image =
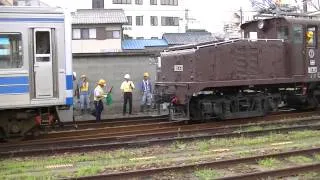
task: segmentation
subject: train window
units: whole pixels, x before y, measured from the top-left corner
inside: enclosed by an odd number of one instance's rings
[[[20,68],[21,68],[23,64],[22,53],[22,45],[21,34],[0,34],[0,69]]]
[[[309,26],[308,28],[307,26],[306,39],[306,43],[308,47],[316,47],[316,27],[314,26]]]
[[[50,32],[48,31],[40,31],[36,32],[36,54],[49,54],[51,53],[50,46]]]
[[[287,40],[289,35],[289,31],[288,27],[284,26],[280,27],[279,27],[277,34],[277,38],[279,39],[282,39]]]
[[[303,42],[303,30],[302,25],[294,25],[293,28],[293,43],[298,44],[302,44]]]

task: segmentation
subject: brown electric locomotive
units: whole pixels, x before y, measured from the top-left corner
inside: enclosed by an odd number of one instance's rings
[[[155,85],[157,103],[169,102],[170,118],[174,120],[186,120],[227,119],[260,116],[286,108],[300,110],[317,108],[320,99],[320,69],[319,32],[320,21],[306,18],[275,17],[267,19],[257,20],[242,24],[244,39],[212,43],[173,47],[161,54],[161,68],[157,75],[157,81]]]

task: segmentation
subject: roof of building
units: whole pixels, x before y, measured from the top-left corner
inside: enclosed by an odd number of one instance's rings
[[[165,39],[167,41],[168,45],[178,45],[191,44],[195,44],[207,42],[216,41],[216,37],[215,39],[211,34],[212,33],[206,32],[201,31],[199,32],[195,32],[177,33],[164,33],[163,35],[163,39]]]
[[[127,23],[127,19],[123,10],[121,9],[80,9],[73,13],[72,14],[72,24],[122,24]]]
[[[160,39],[132,39],[130,40],[123,40],[122,47],[125,50],[142,50],[146,48],[147,47],[166,47],[168,46],[168,42],[167,44],[166,40]]]

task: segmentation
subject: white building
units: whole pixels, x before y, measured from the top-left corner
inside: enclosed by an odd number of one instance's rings
[[[185,32],[185,19],[186,13],[184,5],[184,0],[91,0],[91,7],[94,9],[104,8],[109,9],[123,9],[126,15],[128,20],[128,24],[123,26],[124,30],[124,35],[132,38],[139,39],[150,39],[161,38],[164,33],[181,33]]]

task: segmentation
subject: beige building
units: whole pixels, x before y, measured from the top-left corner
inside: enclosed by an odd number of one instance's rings
[[[122,47],[122,40],[123,34],[122,25],[127,23],[127,19],[125,15],[123,10],[119,9],[84,9],[82,10],[78,10],[72,14],[72,53],[92,53],[113,52],[117,52],[121,51]]]

